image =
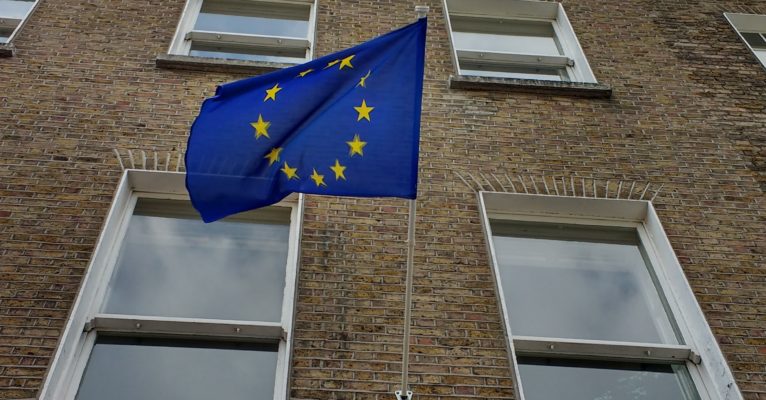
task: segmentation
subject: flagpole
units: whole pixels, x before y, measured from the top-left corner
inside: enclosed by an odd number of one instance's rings
[[[415,231],[416,207],[416,199],[410,199],[409,204],[408,233],[407,240],[407,265],[406,274],[405,297],[404,322],[403,343],[402,369],[401,390],[395,392],[397,400],[411,400],[413,392],[408,389],[409,354],[412,299],[414,267]],[[428,6],[416,6],[415,9],[418,19],[426,18],[429,8]]]
[[[405,299],[404,320],[402,375],[401,390],[396,392],[397,400],[409,400],[412,396],[412,392],[408,390],[408,375],[410,335],[411,317],[414,265],[415,229],[416,207],[416,200],[413,199],[409,201],[409,213],[407,247],[407,261]]]

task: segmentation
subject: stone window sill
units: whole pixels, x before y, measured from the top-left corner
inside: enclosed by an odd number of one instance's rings
[[[213,58],[166,54],[161,54],[156,57],[155,64],[159,68],[200,71],[212,72],[235,73],[258,75],[269,73],[293,66],[293,64],[288,64],[264,62]]]
[[[541,80],[484,77],[474,76],[449,76],[449,89],[498,91],[532,93],[561,95],[592,98],[610,98],[612,93],[612,88],[608,85],[596,83],[572,82],[565,82]]]
[[[3,43],[1,44],[0,45],[0,58],[5,57],[10,57],[14,56],[15,52],[15,47],[10,43]]]

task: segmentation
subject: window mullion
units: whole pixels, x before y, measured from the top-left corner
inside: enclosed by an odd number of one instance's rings
[[[689,346],[625,342],[617,342],[593,340],[577,340],[554,338],[547,338],[523,336],[514,336],[513,341],[516,352],[521,356],[537,356],[557,358],[572,358],[588,360],[637,361],[644,363],[684,363],[689,361],[699,364],[700,360],[698,355],[693,352]]]

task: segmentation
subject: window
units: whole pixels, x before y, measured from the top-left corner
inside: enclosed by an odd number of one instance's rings
[[[764,67],[766,67],[766,15],[744,14],[726,13],[725,15],[731,24],[737,31],[742,38]]]
[[[482,192],[481,198],[500,304],[504,315],[518,398],[522,400],[535,400],[565,398],[573,400],[613,399],[666,399],[670,400],[741,399],[730,371],[709,329],[649,202],[632,200],[592,199]]]
[[[37,2],[34,0],[0,0],[0,44],[6,43],[10,42],[16,32],[23,22],[31,12]]]
[[[252,0],[188,0],[169,52],[171,54],[216,58],[247,60],[297,64],[310,60],[312,56],[312,40],[314,33],[315,9],[313,0],[282,1]]]
[[[285,398],[296,267],[298,206],[290,202],[241,214],[210,224],[203,224],[187,199],[173,193],[183,193],[183,174],[128,171],[115,201],[57,354],[41,399],[97,399],[133,400],[163,398],[206,399],[214,398],[249,399],[257,392],[257,399]],[[152,189],[162,186],[163,193]]]
[[[459,75],[465,75],[560,81],[596,82],[585,57],[561,5],[554,2],[519,0],[512,0],[501,2],[490,0],[445,0],[445,7],[447,11],[453,49]]]

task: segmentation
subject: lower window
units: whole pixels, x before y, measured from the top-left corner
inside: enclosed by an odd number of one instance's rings
[[[649,201],[591,199],[499,193],[480,193],[499,297],[509,339],[509,346],[519,400],[631,400],[642,399],[687,400],[740,398],[731,375],[667,241]],[[708,343],[704,348],[696,345],[701,342]],[[710,366],[720,368],[712,373]]]
[[[175,193],[184,193],[183,175],[142,171],[127,171],[117,195],[71,317],[40,399],[71,400],[111,399],[115,400],[184,399],[282,399],[286,396],[287,372],[296,270],[298,205],[288,200],[277,205],[239,214],[210,224],[203,223],[189,201]],[[157,192],[156,187],[167,189],[167,193]]]

